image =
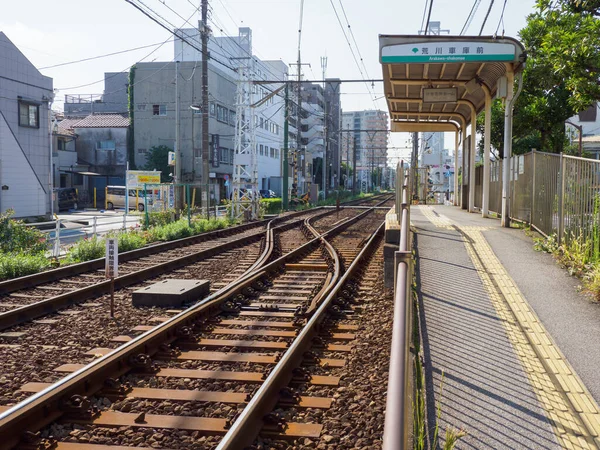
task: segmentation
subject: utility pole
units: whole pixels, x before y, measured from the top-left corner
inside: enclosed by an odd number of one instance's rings
[[[324,132],[325,142],[322,161],[322,171],[323,187],[324,199],[327,199],[329,179],[328,172],[329,165],[328,164],[328,148],[329,144],[328,131],[328,115],[327,111],[326,90],[326,85],[325,80],[327,65],[327,56],[321,58],[321,63],[323,83],[324,111]]]
[[[209,165],[209,111],[208,88],[208,39],[210,30],[207,23],[208,5],[208,0],[202,0],[201,7],[202,21],[200,25],[200,29],[202,44],[202,78],[201,82],[202,102],[202,182],[205,186],[205,192],[203,200],[206,199],[204,203],[207,209],[207,215],[210,219],[210,194]]]
[[[176,97],[175,136],[175,166],[174,183],[175,185],[181,182],[181,168],[182,170],[181,158],[180,129],[180,97],[179,92],[180,62],[176,61],[175,95]],[[182,205],[181,201],[181,197],[177,188],[175,188],[175,203],[176,209],[180,210]]]
[[[349,188],[348,187],[347,185],[349,180],[349,170],[350,166],[349,155],[349,148],[350,134],[350,130],[348,129],[346,133],[346,176],[345,185],[346,183],[345,189]]]
[[[354,139],[353,144],[353,162],[352,166],[353,170],[352,177],[352,188],[353,194],[356,194],[356,173],[357,175],[356,165],[357,153],[356,155],[357,146],[356,139]]]
[[[288,157],[289,145],[288,141],[289,137],[289,83],[285,83],[284,117],[284,132],[283,165],[282,195],[282,205],[284,210],[288,210],[289,203],[288,180],[289,176],[288,172],[289,168]]]

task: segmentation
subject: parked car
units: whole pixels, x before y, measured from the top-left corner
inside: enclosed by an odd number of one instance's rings
[[[277,196],[273,190],[261,190],[259,191],[262,198],[277,198]]]
[[[57,188],[53,190],[56,194],[58,202],[58,207],[59,211],[67,210],[72,209],[78,209],[78,197],[77,192],[75,188]]]
[[[107,186],[106,193],[106,208],[110,210],[117,208],[125,208],[125,196],[126,186]],[[143,190],[129,189],[129,209],[136,209],[142,213],[144,210],[144,192]],[[148,198],[148,204],[152,204],[152,200]]]

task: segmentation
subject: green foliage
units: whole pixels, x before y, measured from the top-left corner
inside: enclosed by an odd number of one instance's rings
[[[121,253],[141,248],[148,244],[148,242],[146,234],[135,230],[130,230],[130,231],[118,233],[118,249],[119,253]]]
[[[566,143],[565,130],[565,121],[577,113],[586,109],[600,98],[600,23],[597,0],[585,0],[577,2],[566,0],[538,0],[536,11],[528,17],[527,25],[519,33],[527,51],[528,57],[523,76],[523,89],[514,109],[513,154],[523,154],[534,148],[548,152],[559,153],[564,151]],[[500,99],[492,103],[492,114],[490,140],[499,157],[503,157],[504,112]],[[478,118],[477,131],[483,133],[484,114]],[[483,147],[480,141],[480,152]]]
[[[168,155],[169,151],[173,151],[172,149],[164,145],[160,145],[151,147],[148,151],[146,165],[144,166],[144,170],[156,170],[161,172],[161,182],[165,183],[171,181],[169,175],[172,171],[172,167],[168,165]]]
[[[15,212],[9,208],[5,213],[0,214],[0,252],[4,253],[17,252],[21,252],[33,254],[37,254],[45,252],[47,248],[46,238],[44,234],[34,227],[23,226],[24,222],[20,220],[11,219]]]
[[[175,209],[168,209],[163,211],[156,211],[148,212],[149,227],[162,226],[166,225],[169,223],[173,222],[175,215]]]
[[[42,254],[35,254],[15,252],[13,253],[0,253],[0,281],[24,276],[37,273],[50,268],[51,266],[51,261]]]
[[[148,231],[151,241],[169,241],[188,237],[194,234],[194,230],[188,224],[186,219],[183,219],[160,226],[150,228]]]
[[[67,264],[78,263],[100,258],[105,255],[105,240],[94,236],[93,238],[88,238],[78,241],[69,249],[67,257],[64,262]]]
[[[264,205],[265,207],[265,213],[268,214],[277,214],[281,212],[282,208],[282,199],[280,198],[264,198],[266,199],[261,199],[261,206]]]

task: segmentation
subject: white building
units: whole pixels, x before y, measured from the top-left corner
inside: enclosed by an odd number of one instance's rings
[[[51,138],[49,128],[49,105],[53,100],[53,83],[51,78],[42,75],[8,38],[4,33],[0,33],[0,211],[4,212],[8,209],[14,209],[16,217],[47,215],[51,210],[52,178],[52,158],[50,146]]]
[[[384,169],[387,165],[388,132],[388,112],[377,110],[363,110],[365,111],[343,112],[342,117],[342,130],[354,130],[353,136],[356,144],[356,155],[357,183],[359,184],[361,191],[371,190],[372,185],[375,184],[374,174],[383,174]]]
[[[264,102],[255,108],[254,127],[258,161],[258,183],[260,189],[272,189],[278,192],[280,184],[282,158],[284,118],[283,103],[283,92],[278,95],[273,95]],[[287,80],[288,72],[286,63],[279,61],[262,61],[251,53],[252,32],[250,28],[244,27],[239,29],[240,35],[236,36],[210,37],[208,47],[212,58],[208,63],[216,67],[235,83],[238,79],[238,73],[232,69],[237,69],[240,64],[251,64],[254,72],[253,80],[273,80],[282,81]],[[200,48],[201,37],[198,29],[175,29],[176,36],[182,36],[184,40],[178,37],[174,41],[174,54],[175,60],[184,61],[200,61],[202,57],[201,52],[186,42],[192,42],[195,47]],[[256,84],[251,95],[251,103],[255,104],[266,98],[282,85],[279,82],[269,84]],[[236,105],[232,104],[228,108],[235,110]],[[225,64],[220,64],[217,60]]]

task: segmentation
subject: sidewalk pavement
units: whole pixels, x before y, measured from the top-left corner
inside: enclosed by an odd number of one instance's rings
[[[556,264],[551,256],[533,251],[531,239],[521,230],[501,228],[498,220],[482,218],[449,206],[415,206],[410,209],[418,252],[418,278],[430,432],[431,440],[439,404],[441,410],[439,434],[443,446],[446,428],[464,429],[468,435],[459,441],[457,448],[529,448],[533,449],[574,448],[599,448],[600,416],[597,405],[600,394],[600,378],[595,373],[600,364],[600,308],[577,290],[578,283]]]

